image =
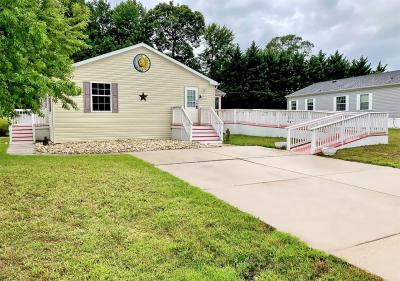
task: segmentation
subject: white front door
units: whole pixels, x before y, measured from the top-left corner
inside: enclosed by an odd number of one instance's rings
[[[185,87],[185,108],[189,116],[193,123],[199,123],[199,119],[198,114],[199,116],[198,109],[198,88],[194,87]]]

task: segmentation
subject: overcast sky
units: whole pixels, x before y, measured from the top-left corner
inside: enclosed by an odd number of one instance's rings
[[[299,35],[315,44],[314,53],[321,49],[329,54],[337,49],[342,52],[350,59],[357,58],[361,55],[367,56],[372,64],[376,65],[380,59],[387,64],[389,70],[400,69],[400,0],[394,0],[272,0],[231,0],[227,1],[217,0],[181,0],[174,3],[186,4],[193,10],[202,12],[207,23],[215,22],[227,26],[234,31],[236,41],[243,49],[248,47],[253,39],[259,46],[264,47],[271,38],[287,34],[294,34]],[[148,9],[153,7],[160,1],[152,0],[141,0],[140,2]],[[122,0],[108,0],[114,5]]]

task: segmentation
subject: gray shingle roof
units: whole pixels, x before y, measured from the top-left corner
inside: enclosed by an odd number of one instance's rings
[[[354,89],[370,87],[378,86],[382,86],[394,84],[400,84],[400,70],[395,71],[387,72],[354,77],[336,80],[327,81],[315,83],[309,86],[299,90],[287,96],[287,97],[304,96],[302,95],[318,94],[328,92]]]

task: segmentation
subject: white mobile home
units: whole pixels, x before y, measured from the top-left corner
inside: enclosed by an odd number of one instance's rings
[[[355,112],[385,112],[389,113],[389,127],[400,127],[400,71],[393,71],[337,80],[328,81],[316,83],[293,93],[287,96],[287,106],[289,110],[306,110],[333,111],[338,112],[342,111]]]

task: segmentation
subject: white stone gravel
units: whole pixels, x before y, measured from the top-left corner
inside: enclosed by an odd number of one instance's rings
[[[184,149],[192,149],[201,147],[201,144],[175,140],[155,139],[119,139],[115,140],[94,141],[80,142],[74,142],[58,144],[50,144],[46,146],[38,142],[35,146],[36,153],[51,154],[97,154],[116,153],[133,152],[148,151],[161,150]]]

